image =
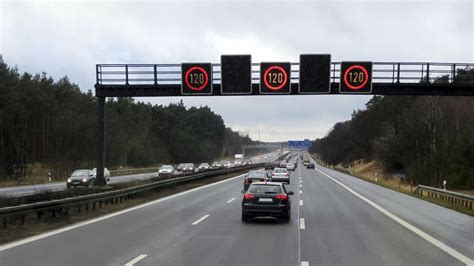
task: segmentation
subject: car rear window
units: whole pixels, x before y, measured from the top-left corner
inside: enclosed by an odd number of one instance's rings
[[[275,193],[277,194],[282,192],[281,190],[281,186],[277,185],[251,185],[248,191],[250,193],[255,193],[253,194],[262,193],[271,194]]]
[[[266,173],[264,173],[252,172],[248,174],[248,178],[264,178],[266,177]]]
[[[275,169],[274,171],[277,173],[285,173],[288,171],[285,169]]]

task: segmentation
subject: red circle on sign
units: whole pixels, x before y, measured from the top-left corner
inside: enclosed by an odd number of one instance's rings
[[[287,74],[285,70],[282,67],[278,66],[271,66],[265,71],[264,76],[264,84],[271,90],[275,90],[273,91],[279,90],[286,84],[287,80]],[[274,69],[278,70],[283,73],[284,79],[282,83],[282,84],[276,87],[269,84],[266,78],[267,74]]]
[[[186,84],[191,90],[198,91],[202,90],[208,83],[208,76],[207,72],[201,67],[196,66],[192,67],[185,73],[185,80]],[[197,70],[202,72],[204,75],[205,80],[203,84],[199,87],[195,87],[190,84],[188,80],[188,76],[193,70]]]
[[[368,80],[368,72],[365,67],[364,67],[360,65],[353,65],[346,70],[344,74],[344,82],[346,86],[350,89],[354,90],[358,90],[362,88],[367,84]],[[365,76],[365,81],[361,84],[357,86],[354,86],[348,83],[347,76],[350,71],[354,69],[361,69]]]

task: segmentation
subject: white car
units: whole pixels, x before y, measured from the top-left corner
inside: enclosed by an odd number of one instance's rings
[[[110,171],[106,168],[104,168],[104,178],[107,180],[105,181],[110,181]],[[92,178],[96,178],[97,174],[97,168],[93,168],[91,171],[91,176]]]
[[[290,184],[290,176],[288,170],[284,168],[275,168],[272,173],[271,178],[271,182],[283,182],[289,184]]]
[[[174,168],[172,165],[162,165],[159,170],[158,172],[158,176],[161,177],[167,177],[174,176],[175,169]]]
[[[296,166],[295,165],[295,164],[291,162],[292,163],[288,163],[286,167],[287,170],[295,171]]]
[[[227,161],[223,161],[223,164],[224,168],[231,168],[232,166],[231,162]]]

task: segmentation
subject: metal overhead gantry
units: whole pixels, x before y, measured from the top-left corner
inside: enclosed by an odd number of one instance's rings
[[[341,94],[364,95],[428,95],[451,96],[474,96],[474,84],[457,81],[457,74],[460,69],[472,69],[474,63],[405,62],[386,62],[354,61],[332,62],[330,54],[302,54],[298,63],[284,62],[270,62],[252,63],[250,55],[222,55],[220,63],[201,62],[197,63],[187,62],[180,64],[97,64],[95,89],[98,100],[98,126],[97,173],[96,184],[101,185],[106,184],[103,174],[105,158],[105,97],[170,97],[193,96],[240,96],[279,95],[334,95]]]

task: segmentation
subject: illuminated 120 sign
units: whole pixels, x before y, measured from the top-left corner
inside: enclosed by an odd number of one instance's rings
[[[181,86],[181,91],[183,95],[205,95],[212,94],[212,65],[209,63],[183,63],[181,66],[182,79]]]
[[[260,94],[289,94],[291,87],[291,64],[284,62],[274,63],[262,62],[260,66]]]
[[[364,94],[372,92],[372,62],[341,62],[340,79],[340,84],[339,93],[359,93]]]

